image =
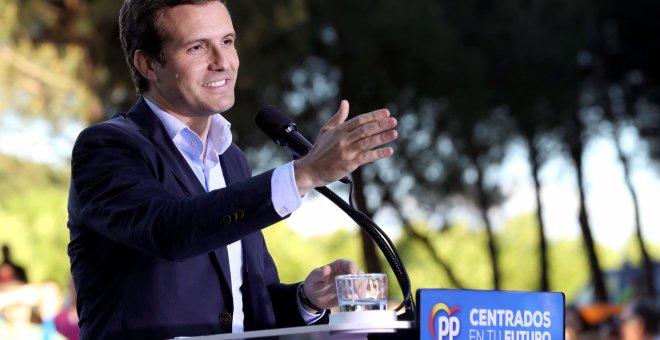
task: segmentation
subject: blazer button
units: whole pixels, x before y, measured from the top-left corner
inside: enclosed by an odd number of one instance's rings
[[[232,221],[232,216],[228,215],[224,215],[223,218],[223,223],[226,224],[230,224]]]
[[[232,322],[232,316],[230,313],[224,312],[219,314],[219,320],[220,324],[225,325],[230,325]]]
[[[241,209],[240,209],[236,212],[237,215],[237,219],[243,219],[245,215],[244,211]]]

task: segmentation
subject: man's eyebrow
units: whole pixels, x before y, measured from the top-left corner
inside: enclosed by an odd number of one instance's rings
[[[206,38],[195,38],[181,42],[181,46],[186,46],[201,42],[207,42],[214,39]],[[230,38],[237,39],[237,34],[234,32],[230,33],[228,33],[221,38],[222,39]]]
[[[179,42],[179,43],[172,42],[172,47],[176,48],[177,49],[184,49],[196,44],[200,43],[204,43],[204,44],[209,40],[205,38],[194,38],[196,39],[191,39]]]

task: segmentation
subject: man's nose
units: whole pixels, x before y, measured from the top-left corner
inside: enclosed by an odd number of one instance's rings
[[[213,48],[212,51],[209,62],[209,68],[212,70],[226,70],[229,66],[229,59],[225,52],[218,48]]]

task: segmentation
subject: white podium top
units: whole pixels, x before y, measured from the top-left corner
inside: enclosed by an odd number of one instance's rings
[[[298,335],[290,338],[301,339],[306,339],[305,335],[309,335],[308,339],[316,339],[323,338],[323,332],[331,339],[336,335],[338,339],[340,334],[356,334],[379,333],[393,333],[400,329],[409,329],[414,326],[411,321],[393,321],[386,318],[383,320],[376,320],[372,318],[367,318],[362,321],[358,320],[347,320],[340,323],[332,323],[332,319],[330,324],[305,326],[252,331],[240,333],[223,334],[191,337],[178,337],[174,339],[213,340],[238,339],[247,339],[265,337],[282,337]]]

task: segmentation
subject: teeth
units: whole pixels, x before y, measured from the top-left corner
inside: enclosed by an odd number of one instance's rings
[[[220,87],[225,85],[226,84],[226,80],[220,80],[222,81],[217,81],[209,83],[204,84],[203,86],[206,87]]]

